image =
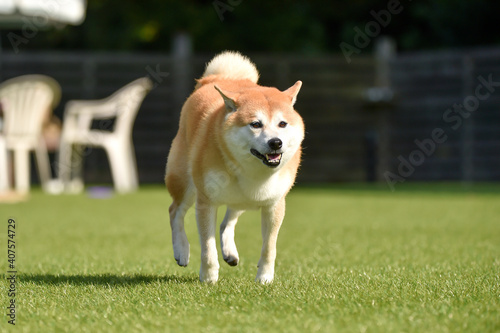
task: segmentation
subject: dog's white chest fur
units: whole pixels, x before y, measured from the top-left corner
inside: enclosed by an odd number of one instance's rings
[[[210,200],[220,205],[225,205],[237,209],[254,209],[263,205],[267,205],[280,199],[285,193],[289,186],[287,179],[278,172],[262,178],[253,178],[241,176],[238,177],[229,175],[227,172],[219,170],[210,170],[205,174],[204,181],[205,188]]]

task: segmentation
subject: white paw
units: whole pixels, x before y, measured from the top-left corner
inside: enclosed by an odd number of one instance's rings
[[[239,261],[239,256],[236,245],[234,241],[234,229],[227,228],[222,232],[221,237],[221,249],[224,260],[231,266],[236,266]]]
[[[223,257],[226,262],[231,266],[234,266],[238,265],[239,261],[239,257],[237,253],[235,254],[237,255],[224,255]]]
[[[255,280],[255,282],[257,282],[263,284],[269,284],[273,282],[274,278],[274,274],[258,274]]]
[[[218,280],[218,268],[203,269],[203,266],[200,270],[200,281],[204,283],[216,283]]]
[[[255,281],[262,284],[268,284],[272,282],[273,282],[274,276],[274,268],[268,268],[266,269],[261,266],[262,267],[259,267],[257,275]]]
[[[188,265],[190,256],[190,247],[189,243],[185,234],[183,234],[173,238],[173,243],[174,257],[177,262],[179,266],[183,266],[184,267]]]
[[[223,259],[231,266],[235,266],[238,264],[239,260],[239,255],[236,247],[234,243],[235,242],[229,242],[227,243],[223,243],[222,245],[222,249]]]

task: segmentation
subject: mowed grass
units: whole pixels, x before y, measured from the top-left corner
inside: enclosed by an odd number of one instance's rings
[[[25,332],[390,332],[500,332],[500,185],[477,185],[465,188],[458,184],[402,184],[392,193],[385,187],[362,185],[343,185],[319,187],[297,187],[288,195],[286,216],[279,238],[275,283],[265,286],[254,283],[261,246],[260,220],[258,212],[246,212],[235,229],[241,264],[231,268],[221,259],[220,281],[214,285],[201,284],[198,280],[200,253],[194,213],[187,215],[186,227],[191,246],[191,262],[187,268],[178,267],[173,257],[168,218],[169,195],[163,187],[144,187],[138,193],[97,200],[86,196],[48,196],[35,190],[28,202],[0,206],[2,273],[7,272],[6,235],[8,217],[16,219],[17,316],[16,331]],[[2,274],[0,303],[4,311],[8,303],[6,274]],[[12,330],[4,314],[0,326],[2,332]]]

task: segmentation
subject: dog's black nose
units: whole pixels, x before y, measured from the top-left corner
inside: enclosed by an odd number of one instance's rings
[[[282,146],[282,141],[278,138],[273,138],[268,141],[268,146],[273,150],[277,150],[281,148]]]

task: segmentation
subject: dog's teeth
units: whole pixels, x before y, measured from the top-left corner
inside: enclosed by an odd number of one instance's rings
[[[269,161],[279,161],[281,158],[281,154],[266,154],[266,159]]]

